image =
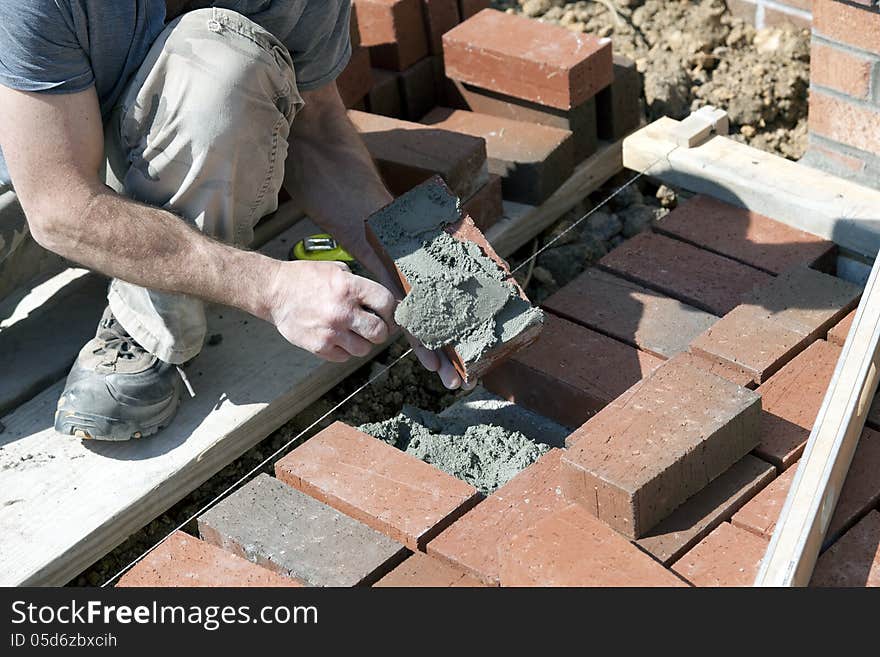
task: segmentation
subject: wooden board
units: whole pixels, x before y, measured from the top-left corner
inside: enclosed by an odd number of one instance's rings
[[[779,221],[831,240],[856,253],[873,258],[880,249],[880,192],[742,144],[726,137],[716,136],[693,148],[677,147],[673,138],[680,122],[667,118],[663,118],[631,134],[623,142],[623,166],[644,172],[667,183],[710,195],[737,206],[744,207]]]
[[[310,404],[369,359],[354,360],[345,364],[328,363],[288,344],[271,325],[223,306],[209,309],[210,332],[224,335],[220,345],[206,348],[187,370],[197,397],[184,400],[173,425],[149,440],[120,443],[85,442],[57,435],[52,429],[54,408],[64,382],[59,382],[1,420],[6,427],[0,438],[0,585],[61,585],[67,581]],[[293,241],[316,231],[315,225],[303,220],[263,252],[275,255],[284,253]]]
[[[757,577],[755,586],[808,586],[826,533],[878,386],[878,368],[880,361],[880,259],[875,263],[827,392],[817,417]]]
[[[601,144],[597,152],[577,166],[571,177],[564,183],[541,206],[532,206],[508,201],[504,201],[504,216],[486,232],[487,239],[502,257],[508,256],[552,224],[561,216],[623,169],[622,158],[622,140],[609,144]]]

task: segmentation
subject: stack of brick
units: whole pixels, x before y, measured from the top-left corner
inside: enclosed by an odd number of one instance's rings
[[[880,106],[880,5],[874,0],[855,0],[848,2],[833,0],[815,0],[813,4],[813,19],[809,121],[810,142],[804,162],[869,186],[880,187]]]

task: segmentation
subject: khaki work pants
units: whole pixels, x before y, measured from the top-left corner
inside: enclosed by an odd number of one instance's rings
[[[277,209],[277,197],[282,185],[291,123],[302,105],[289,52],[274,36],[237,12],[212,7],[188,13],[167,24],[105,123],[106,183],[117,192],[138,201],[166,209],[218,240],[244,247],[252,242],[254,225],[261,218]],[[203,302],[187,296],[153,291],[115,279],[109,287],[108,302],[119,323],[146,349],[168,363],[182,363],[199,354],[207,331]],[[0,188],[0,298],[60,261],[31,240],[22,210],[11,188]],[[116,237],[124,243],[124,232]]]

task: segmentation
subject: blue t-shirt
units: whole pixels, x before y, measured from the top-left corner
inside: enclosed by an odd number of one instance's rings
[[[165,26],[166,0],[0,0],[0,84],[17,90],[50,93],[75,93],[94,85],[100,102],[102,115],[106,118],[132,74],[136,72],[152,44]],[[234,10],[248,17],[276,36],[291,51],[299,89],[303,91],[316,88],[336,78],[347,63],[351,52],[349,25],[350,0],[220,0],[212,5]],[[0,183],[9,184],[9,176],[0,151]]]

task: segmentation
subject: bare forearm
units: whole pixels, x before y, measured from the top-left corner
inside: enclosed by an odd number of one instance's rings
[[[189,295],[239,308],[257,316],[267,318],[267,293],[276,270],[276,261],[256,253],[244,251],[212,240],[188,225],[183,219],[163,210],[140,204],[98,186],[70,208],[70,216],[76,216],[76,220],[57,220],[52,222],[52,231],[43,237],[47,247],[76,262],[110,276],[152,289]]]
[[[375,254],[366,242],[363,226],[364,219],[390,202],[393,198],[384,185],[361,138],[351,123],[335,89],[322,90],[320,100],[310,102],[295,120],[291,147],[286,169],[285,186],[304,211],[325,230],[335,236],[362,264],[375,271],[379,264]]]

